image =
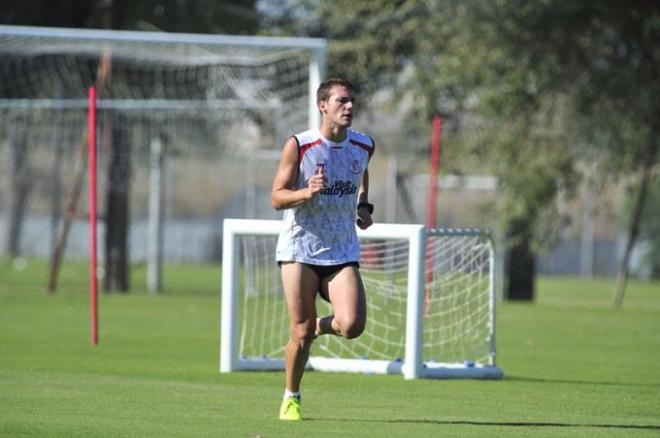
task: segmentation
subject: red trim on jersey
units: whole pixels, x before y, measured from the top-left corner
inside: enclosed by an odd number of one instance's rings
[[[313,142],[305,144],[299,146],[299,161],[302,161],[303,156],[306,151],[315,146],[321,145],[323,143],[321,138],[320,140],[320,138]]]
[[[367,144],[359,142],[355,140],[352,139],[348,141],[350,142],[350,143],[363,149],[368,152],[370,159],[372,155],[374,150],[374,148],[373,147]]]

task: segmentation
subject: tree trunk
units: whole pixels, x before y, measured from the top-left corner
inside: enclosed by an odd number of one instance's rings
[[[652,169],[656,160],[658,149],[658,145],[651,147],[649,152],[646,157],[642,168],[639,187],[636,198],[628,232],[627,240],[617,276],[617,280],[613,298],[614,307],[622,307],[629,271],[629,264],[632,252],[640,231],[640,224],[647,195],[649,182],[651,178]],[[652,136],[651,141],[656,140]]]
[[[63,219],[60,223],[58,237],[56,240],[51,256],[49,274],[47,281],[46,288],[49,293],[55,292],[57,285],[59,270],[67,243],[69,231],[73,220],[77,212],[78,204],[84,181],[84,172],[89,151],[87,146],[89,133],[85,130],[78,145],[79,153],[79,157],[77,161]],[[111,55],[107,52],[102,55],[98,66],[95,86],[97,90],[97,97],[101,97],[109,82],[111,67]]]
[[[112,120],[111,126],[106,126],[112,133],[109,147],[108,168],[108,179],[106,201],[105,267],[104,287],[106,292],[120,291],[125,292],[129,290],[128,271],[128,236],[129,214],[130,162],[131,145],[127,132],[129,128],[127,120],[117,114]]]
[[[25,206],[30,188],[30,176],[28,156],[27,132],[24,118],[20,117],[15,117],[10,125],[9,142],[9,166],[7,190],[7,201],[9,216],[7,230],[7,252],[10,256],[15,257],[20,255],[20,239],[25,212]]]
[[[65,124],[63,115],[59,111],[56,117],[56,122],[53,128],[52,139],[51,143],[53,152],[53,158],[51,172],[51,233],[51,238],[50,253],[52,254],[57,244],[57,237],[61,219],[62,203],[62,161]],[[63,98],[62,85],[58,82],[56,90],[56,94],[57,98]]]
[[[532,224],[530,220],[526,218],[516,218],[510,224],[507,233],[507,242],[510,242],[506,252],[505,267],[508,280],[505,291],[505,297],[509,300],[532,301],[534,298],[536,265],[535,256],[531,248],[532,236]]]

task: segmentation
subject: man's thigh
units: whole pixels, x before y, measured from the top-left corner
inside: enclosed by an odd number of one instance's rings
[[[312,269],[302,263],[294,262],[281,263],[281,275],[286,302],[291,323],[298,323],[309,320],[315,320],[316,316],[315,302],[316,294],[319,288],[319,281],[317,276]]]
[[[333,307],[333,314],[340,315],[353,319],[362,319],[366,317],[366,302],[364,289],[358,267],[350,265],[343,268],[335,274],[327,278],[322,280],[322,286],[327,292]]]

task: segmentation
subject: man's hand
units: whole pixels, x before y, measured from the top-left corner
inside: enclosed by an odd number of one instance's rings
[[[361,207],[357,209],[357,214],[356,225],[361,229],[365,229],[372,225],[373,221],[370,213],[367,207]]]
[[[307,190],[308,188],[309,199],[311,199],[319,194],[321,190],[325,189],[326,179],[324,173],[324,166],[318,166],[317,173],[312,176],[308,179],[308,185]]]

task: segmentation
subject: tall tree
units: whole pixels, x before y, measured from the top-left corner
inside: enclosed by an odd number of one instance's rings
[[[647,0],[597,2],[500,0],[489,2],[478,0],[377,1],[365,2],[301,0],[299,9],[283,8],[284,13],[271,15],[273,22],[295,23],[297,32],[330,38],[329,74],[340,71],[357,80],[363,92],[394,84],[413,98],[407,130],[428,132],[427,124],[432,114],[444,114],[455,139],[463,133],[462,156],[473,156],[489,165],[492,172],[500,178],[500,214],[516,254],[523,254],[523,269],[511,269],[532,278],[523,292],[530,299],[533,293],[533,242],[542,242],[548,228],[545,218],[554,215],[553,201],[560,186],[570,190],[579,179],[574,164],[580,160],[592,160],[595,150],[607,171],[619,176],[639,172],[637,202],[625,254],[629,254],[637,235],[650,170],[658,161],[660,86],[659,78],[660,4]],[[623,258],[619,285],[625,285],[628,255]],[[525,284],[512,277],[510,284]],[[290,5],[291,1],[269,2]]]

